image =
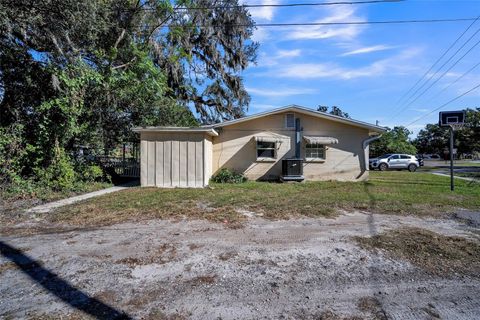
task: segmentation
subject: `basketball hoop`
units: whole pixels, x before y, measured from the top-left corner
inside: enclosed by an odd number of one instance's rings
[[[451,124],[447,125],[454,131],[457,131],[462,129],[464,126],[464,124],[462,123],[454,123],[456,124]]]
[[[450,144],[449,148],[450,158],[450,187],[451,191],[454,191],[454,178],[453,159],[454,159],[453,155],[456,150],[454,147],[454,132],[462,128],[465,122],[466,114],[464,110],[459,111],[445,111],[439,113],[439,127],[451,127],[450,136]]]

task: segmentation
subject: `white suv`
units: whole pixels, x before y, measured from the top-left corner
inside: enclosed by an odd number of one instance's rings
[[[397,170],[407,169],[411,172],[415,172],[420,165],[418,160],[415,156],[404,154],[387,154],[377,158],[370,159],[370,168],[375,169],[379,169],[380,171],[384,171],[388,169],[399,169]]]

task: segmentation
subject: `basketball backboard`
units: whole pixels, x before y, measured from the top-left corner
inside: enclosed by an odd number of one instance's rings
[[[465,121],[465,111],[445,111],[439,113],[439,125],[442,127],[446,127],[458,125],[463,125]]]

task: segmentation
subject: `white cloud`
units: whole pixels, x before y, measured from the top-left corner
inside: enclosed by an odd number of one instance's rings
[[[253,88],[249,87],[251,88],[246,88],[246,89],[248,93],[266,97],[284,97],[298,95],[312,94],[316,92],[317,91],[313,89],[303,88],[286,88],[271,90],[273,89],[265,89]]]
[[[256,21],[258,20],[263,21],[269,21],[273,20],[275,13],[275,7],[249,7],[248,10],[252,18]],[[270,38],[270,32],[264,28],[260,27],[255,29],[252,36],[252,40],[256,42],[264,42]],[[258,4],[267,5],[274,5],[280,2],[277,0],[263,0]],[[241,0],[240,3],[243,4],[249,4],[248,0]]]
[[[278,58],[295,57],[300,56],[301,52],[301,50],[300,49],[296,49],[294,50],[279,50],[276,55],[277,59]]]
[[[410,110],[416,111],[422,113],[424,113],[430,111],[430,109],[424,108],[410,108]]]
[[[262,28],[256,28],[253,32],[251,39],[256,42],[264,42],[264,41],[269,39],[270,38],[270,34],[269,33],[266,29]]]
[[[382,45],[375,45],[377,46],[364,47],[353,50],[342,54],[341,56],[345,56],[362,54],[367,53],[381,51],[387,50],[393,48],[392,46]]]
[[[320,25],[318,26],[310,26],[306,27],[304,26],[294,27],[286,36],[287,39],[318,39],[337,38],[345,40],[350,40],[356,37],[361,31],[363,27],[359,25]],[[338,7],[326,9],[329,11],[329,15],[321,19],[314,21],[318,23],[326,23],[350,21],[367,21],[364,17],[357,16],[354,8],[343,6],[336,6]]]
[[[304,79],[325,78],[332,78],[351,79],[361,77],[366,77],[378,75],[384,71],[385,67],[384,63],[381,60],[380,62],[376,62],[368,66],[360,68],[351,68],[351,69],[342,67],[335,64],[324,63],[316,64],[294,64],[283,68],[277,72],[278,76],[290,78]]]
[[[416,67],[408,63],[410,59],[416,56],[421,51],[418,49],[408,49],[392,57],[380,60],[363,67],[352,68],[341,66],[335,63],[313,63],[291,64],[283,66],[275,70],[272,70],[264,75],[269,76],[274,75],[288,78],[305,79],[327,78],[350,79],[365,77],[379,76],[388,72],[390,74],[402,74],[412,72]]]
[[[295,49],[293,50],[278,50],[273,54],[268,54],[265,52],[261,52],[259,56],[258,62],[258,66],[261,67],[266,67],[278,65],[279,61],[280,60],[284,59],[293,58],[300,56],[302,52],[300,49]]]
[[[252,18],[270,21],[273,19],[275,11],[275,7],[253,7],[255,8],[250,7],[248,9],[252,17]],[[279,1],[275,0],[264,0],[259,4],[266,5],[274,5],[279,3]],[[240,2],[243,4],[248,4],[250,3],[245,0]]]

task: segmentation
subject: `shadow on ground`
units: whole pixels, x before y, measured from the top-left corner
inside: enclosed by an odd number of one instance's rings
[[[0,254],[12,262],[24,273],[41,286],[60,299],[74,308],[84,312],[97,319],[132,319],[127,314],[112,307],[90,296],[84,292],[76,288],[67,281],[62,279],[56,274],[43,267],[40,263],[26,255],[20,250],[0,240]]]

